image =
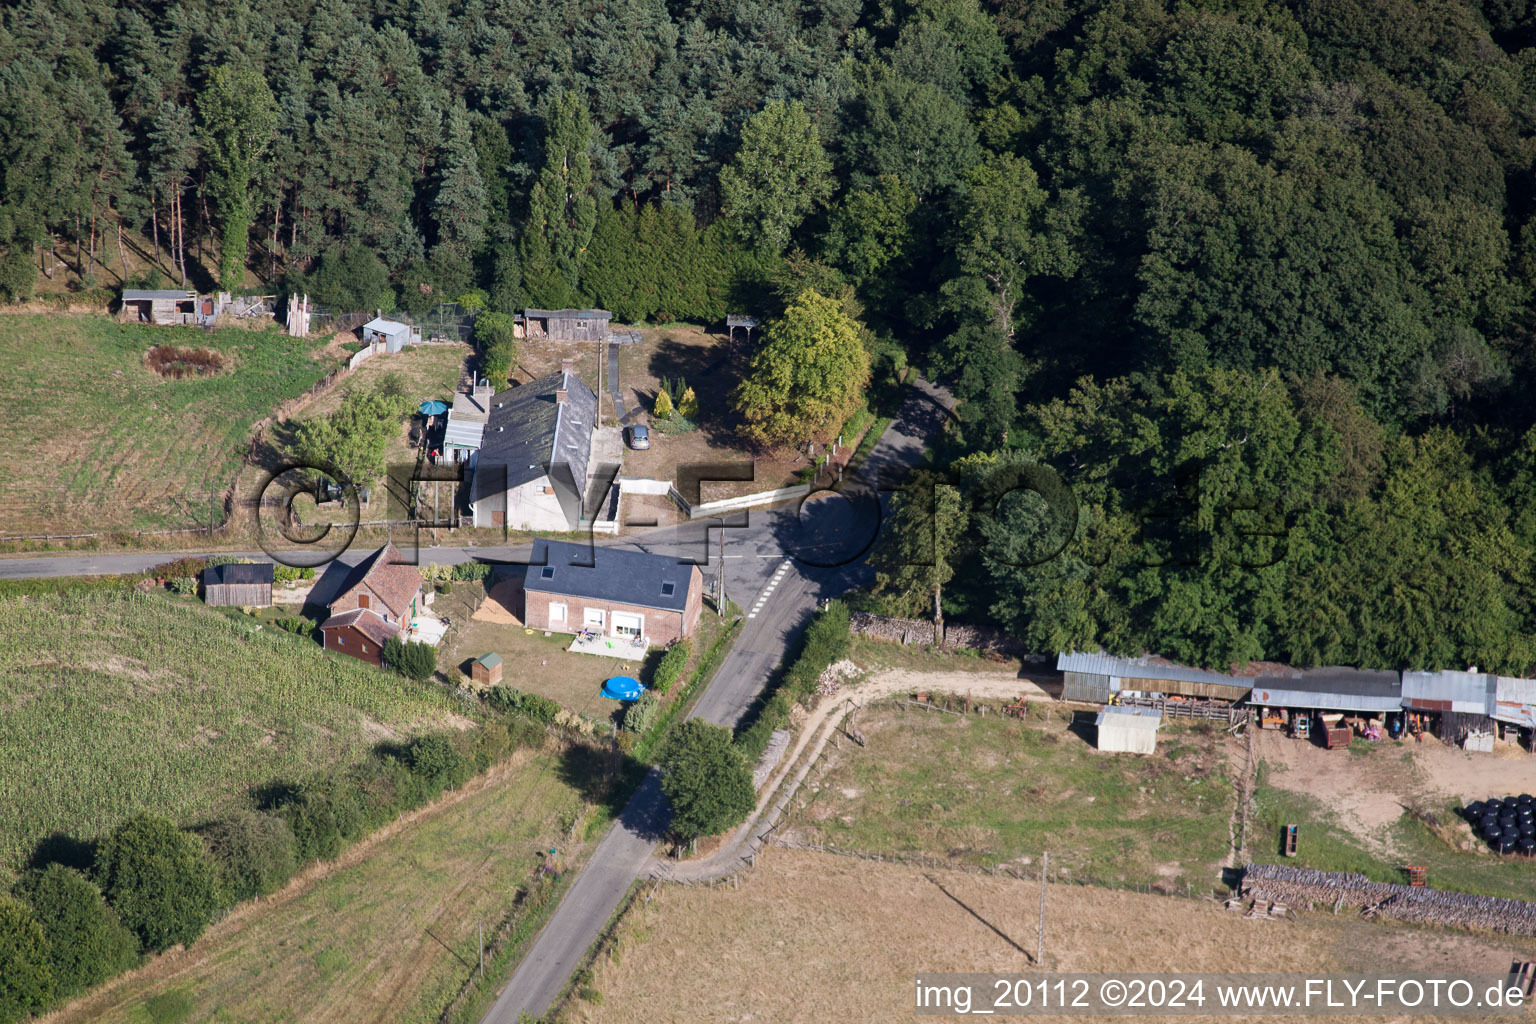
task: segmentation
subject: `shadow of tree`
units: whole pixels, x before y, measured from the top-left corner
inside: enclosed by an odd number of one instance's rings
[[[84,840],[62,832],[55,832],[43,838],[36,844],[26,862],[28,869],[43,869],[53,864],[59,864],[87,873],[91,870],[95,860],[98,843],[94,840]]]

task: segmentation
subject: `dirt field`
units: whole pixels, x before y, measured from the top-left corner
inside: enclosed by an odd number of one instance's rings
[[[737,888],[665,887],[624,924],[618,960],[599,963],[593,980],[602,1003],[579,1002],[569,1018],[582,1024],[877,1021],[910,1019],[914,976],[920,971],[1031,972],[1036,938],[1038,883],[878,863],[833,855],[769,848]],[[1294,922],[1246,920],[1214,903],[1059,885],[1048,888],[1045,970],[1066,971],[1506,971],[1513,959],[1531,959],[1536,941],[1438,932],[1314,913]]]
[[[442,1007],[467,977],[477,954],[477,928],[483,920],[488,932],[509,911],[512,892],[528,878],[549,845],[567,846],[565,833],[582,802],[552,755],[521,756],[349,849],[335,865],[313,867],[273,897],[243,906],[214,926],[191,949],[172,952],[78,1000],[45,1019],[54,1022],[223,1021],[227,1022],[320,1021],[331,1024],[436,1020]]]

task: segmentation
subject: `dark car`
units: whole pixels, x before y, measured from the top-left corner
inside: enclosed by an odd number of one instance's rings
[[[626,442],[631,449],[641,450],[648,449],[651,445],[649,430],[646,425],[632,425],[625,429]]]

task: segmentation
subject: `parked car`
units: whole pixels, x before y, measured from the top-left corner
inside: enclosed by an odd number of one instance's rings
[[[649,449],[651,445],[648,426],[636,424],[625,428],[625,438],[628,445],[631,449],[640,450]]]

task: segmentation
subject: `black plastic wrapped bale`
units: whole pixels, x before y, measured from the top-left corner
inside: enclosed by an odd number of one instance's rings
[[[1486,823],[1482,826],[1481,831],[1484,837],[1490,840],[1495,840],[1502,835],[1502,828],[1497,821]]]
[[[1518,816],[1512,813],[1505,813],[1500,816],[1499,823],[1503,828],[1507,828],[1517,826],[1519,820]]]
[[[1529,820],[1536,816],[1536,806],[1528,804],[1522,804],[1517,806],[1516,813],[1517,817],[1523,820]]]
[[[1527,836],[1522,838],[1519,844],[1519,852],[1524,855],[1529,856],[1536,852],[1536,836]]]
[[[1483,801],[1475,801],[1465,806],[1462,811],[1463,817],[1469,821],[1476,821],[1482,817],[1485,804]]]
[[[1519,805],[1518,797],[1514,796],[1505,796],[1500,803],[1504,810],[1514,811]]]
[[[1517,840],[1513,839],[1506,835],[1500,839],[1497,847],[1499,854],[1506,854],[1511,852],[1517,848]]]
[[[1536,821],[1527,819],[1521,821],[1517,827],[1522,836],[1536,835]]]
[[[1516,798],[1518,803],[1523,804],[1529,804],[1536,803],[1536,797],[1529,793],[1525,794],[1521,794]]]

